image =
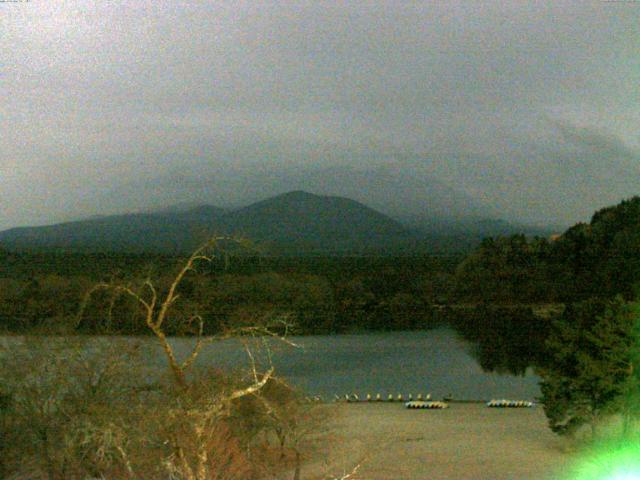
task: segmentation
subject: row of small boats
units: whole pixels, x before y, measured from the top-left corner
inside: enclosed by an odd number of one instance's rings
[[[413,395],[409,393],[408,400],[404,403],[406,408],[413,409],[444,409],[449,407],[448,403],[444,401],[431,401],[431,394],[424,395],[418,394],[415,400],[413,399]],[[336,401],[345,401],[350,403],[363,401],[366,402],[403,402],[405,401],[401,393],[394,397],[391,393],[386,397],[386,401],[379,393],[375,395],[375,397],[368,393],[364,400],[361,400],[357,394],[347,394],[342,398],[336,395],[334,399]]]
[[[388,402],[398,402],[413,401],[414,399],[413,395],[411,394],[405,399],[401,393],[396,396],[389,394],[384,398],[379,392],[374,396],[367,394],[365,398],[361,399],[357,394],[353,393],[351,394],[346,394],[343,396],[334,395],[334,401],[338,402],[342,401],[347,402],[381,402],[385,401]],[[432,399],[430,393],[425,396],[418,394],[415,400],[420,401],[428,401]]]
[[[445,409],[449,407],[449,405],[447,402],[439,401],[409,401],[405,403],[406,408],[411,409]]]
[[[449,403],[455,401],[450,397],[443,398],[443,401],[432,401],[430,393],[424,396],[420,394],[414,399],[412,393],[405,399],[402,394],[394,395],[390,394],[385,398],[379,393],[374,396],[367,394],[365,398],[361,399],[357,394],[353,393],[342,396],[334,395],[334,402],[341,402],[353,403],[362,402],[403,402],[407,408],[414,409],[443,409],[448,407]],[[523,400],[495,399],[486,402],[486,406],[492,408],[530,408],[534,406],[534,402]],[[314,401],[321,401],[320,397],[315,397]],[[481,401],[475,402],[470,403],[483,403]],[[463,401],[461,403],[469,403]]]
[[[500,400],[492,400],[486,403],[486,406],[492,408],[530,408],[534,405],[532,401],[499,399]],[[405,403],[406,408],[413,409],[443,409],[448,408],[449,404],[448,402],[440,401],[409,401]]]
[[[530,408],[534,406],[533,402],[522,400],[517,400],[499,399],[497,400],[490,400],[486,405],[491,408]]]

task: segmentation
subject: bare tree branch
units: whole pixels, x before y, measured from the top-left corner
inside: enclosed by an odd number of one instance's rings
[[[204,323],[202,317],[199,315],[194,315],[191,320],[198,320],[199,326],[198,333],[196,343],[190,354],[186,360],[182,363],[181,368],[182,370],[186,370],[190,367],[197,357],[202,348],[204,344],[203,337]]]
[[[258,375],[256,367],[255,357],[254,357],[253,353],[249,347],[247,342],[244,338],[240,340],[242,343],[246,353],[250,360],[251,368],[253,376],[254,382],[258,382]]]
[[[272,366],[263,376],[261,380],[253,384],[248,387],[234,391],[229,397],[230,401],[252,394],[262,389],[272,376],[275,370]]]

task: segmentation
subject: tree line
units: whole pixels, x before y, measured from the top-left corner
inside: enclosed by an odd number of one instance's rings
[[[496,303],[551,303],[555,302],[568,303],[587,300],[591,298],[611,298],[621,294],[626,300],[634,297],[634,289],[640,280],[640,197],[634,197],[615,206],[602,209],[594,214],[590,223],[580,223],[570,228],[560,235],[551,239],[541,238],[527,238],[522,235],[485,239],[478,248],[461,262],[456,273],[457,296],[468,301],[478,301]]]
[[[257,311],[288,314],[294,321],[298,333],[334,333],[363,330],[381,330],[427,328],[438,321],[438,312],[432,305],[446,303],[452,291],[457,258],[441,257],[329,257],[285,258],[238,255],[217,258],[209,264],[200,267],[195,275],[185,280],[180,288],[181,312],[197,311],[205,318],[206,334],[213,334],[241,318]],[[95,296],[82,322],[76,320],[76,313],[87,291],[97,282],[125,281],[135,285],[149,276],[157,277],[160,284],[167,283],[182,259],[174,257],[133,255],[37,254],[4,252],[0,276],[0,325],[5,332],[23,332],[54,327],[87,334],[101,333],[144,334],[137,317],[141,314],[138,306],[126,298],[105,293]],[[189,334],[183,318],[177,314],[168,320],[168,332],[173,335]]]
[[[482,366],[493,371],[506,365],[521,372],[525,366],[532,366],[541,378],[541,400],[552,431],[572,437],[589,426],[593,439],[604,421],[621,420],[623,437],[637,437],[635,425],[640,417],[639,401],[640,395],[640,196],[594,213],[590,222],[575,225],[555,239],[528,239],[522,236],[484,240],[479,248],[462,262],[457,270],[463,297],[470,301],[483,302],[482,310],[496,304],[545,303],[559,306],[541,323],[524,310],[516,321],[504,320],[504,315],[473,313],[480,318],[458,318],[467,337],[478,336],[478,356]],[[530,339],[530,343],[520,344],[522,337]]]

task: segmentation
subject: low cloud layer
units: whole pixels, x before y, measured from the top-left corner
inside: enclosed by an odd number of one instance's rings
[[[228,205],[245,203],[288,188],[362,197],[394,214],[441,214],[454,196],[455,211],[483,214],[528,222],[569,224],[587,218],[595,209],[640,192],[640,88],[640,4],[636,2],[448,2],[411,5],[400,2],[168,2],[94,2],[88,1],[0,3],[0,29],[5,47],[0,54],[0,115],[4,126],[0,141],[0,228],[45,223],[92,214],[141,209],[177,202],[204,201]],[[331,172],[351,172],[354,185],[331,181]],[[397,193],[398,178],[412,179],[411,189]],[[418,192],[421,182],[435,193],[433,202]],[[371,188],[374,177],[392,179]]]

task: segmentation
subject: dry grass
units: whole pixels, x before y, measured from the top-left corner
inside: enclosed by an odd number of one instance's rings
[[[568,465],[572,457],[564,451],[562,441],[548,430],[542,408],[524,409],[490,409],[481,404],[453,404],[448,410],[407,410],[400,404],[341,404],[334,407],[339,411],[331,427],[335,439],[334,447],[326,459],[306,466],[303,478],[325,478],[329,472],[334,475],[352,469],[356,462],[363,461],[356,478],[376,480],[417,480],[421,479],[490,480],[510,479],[517,480],[541,480],[558,478],[558,472]]]

